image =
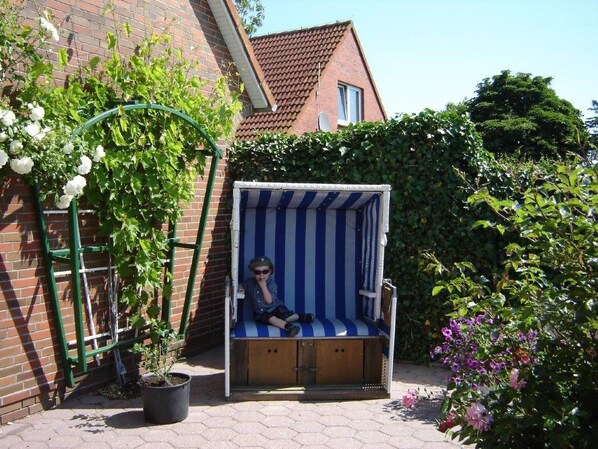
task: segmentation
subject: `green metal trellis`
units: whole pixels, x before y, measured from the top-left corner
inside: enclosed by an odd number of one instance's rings
[[[74,370],[75,366],[84,373],[88,371],[87,359],[108,351],[129,346],[144,339],[145,335],[130,338],[90,350],[86,349],[81,288],[81,255],[109,251],[109,245],[93,245],[81,246],[79,240],[78,208],[76,199],[72,200],[68,209],[69,247],[64,249],[51,249],[47,226],[40,196],[39,189],[36,185],[33,190],[38,227],[41,239],[43,258],[48,280],[48,290],[50,295],[55,322],[55,326],[66,383],[70,387],[75,387]],[[75,138],[94,125],[119,113],[139,109],[150,109],[163,111],[175,115],[189,124],[204,138],[212,159],[195,244],[180,243],[176,237],[176,222],[168,224],[169,260],[167,269],[170,274],[167,278],[169,283],[173,282],[175,248],[193,249],[193,253],[181,321],[178,332],[182,335],[186,333],[193,292],[202,244],[209,211],[210,202],[217,170],[218,160],[222,157],[222,153],[214,141],[199,124],[186,114],[166,106],[155,104],[126,104],[106,111],[86,121],[73,132],[71,138]],[[68,263],[70,268],[76,340],[76,355],[71,354],[66,336],[54,270],[54,262]],[[170,302],[163,297],[162,318],[170,322]]]

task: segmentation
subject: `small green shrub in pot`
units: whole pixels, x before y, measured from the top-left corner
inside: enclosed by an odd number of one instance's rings
[[[147,377],[143,382],[155,386],[173,385],[173,381],[171,371],[174,364],[182,360],[181,356],[182,342],[183,336],[171,327],[166,321],[155,318],[151,318],[149,324],[149,330],[150,340],[149,344],[141,343],[136,343],[133,348],[133,352],[142,356],[140,367],[154,377]]]

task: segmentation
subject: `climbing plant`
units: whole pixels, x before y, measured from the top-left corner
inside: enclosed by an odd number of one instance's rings
[[[59,208],[67,208],[73,199],[80,197],[92,204],[97,212],[101,233],[108,238],[112,260],[116,263],[120,284],[120,299],[130,312],[130,323],[138,329],[158,319],[160,309],[157,300],[163,284],[163,263],[167,246],[163,224],[180,218],[183,206],[195,196],[194,183],[205,167],[206,152],[202,150],[201,136],[184,121],[158,110],[136,110],[124,114],[124,106],[133,102],[165,105],[188,116],[196,122],[215,140],[230,137],[234,117],[240,110],[239,93],[229,90],[230,79],[223,77],[209,81],[200,77],[197,64],[186,60],[180,51],[171,46],[171,38],[167,32],[148,35],[136,44],[136,50],[132,55],[123,50],[124,41],[132,38],[128,23],[107,34],[108,57],[97,56],[68,76],[67,83],[58,83],[52,76],[54,71],[66,70],[68,53],[59,46],[60,30],[54,26],[50,12],[43,12],[36,26],[24,25],[17,7],[6,0],[0,0],[7,15],[0,28],[3,86],[0,115],[0,165],[3,175],[19,175],[25,181],[39,186],[44,197]],[[73,131],[88,119],[113,108],[119,109],[117,114],[73,137]]]

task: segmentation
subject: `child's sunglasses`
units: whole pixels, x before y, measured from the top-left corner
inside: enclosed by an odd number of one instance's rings
[[[265,269],[267,270],[253,270],[253,273],[256,275],[264,275],[269,273],[270,271],[270,269]]]

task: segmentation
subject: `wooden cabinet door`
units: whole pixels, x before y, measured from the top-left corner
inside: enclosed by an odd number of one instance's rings
[[[316,341],[316,360],[317,366],[316,379],[316,383],[324,385],[329,384],[362,384],[364,372],[363,367],[363,339],[325,339]]]
[[[248,342],[248,385],[252,386],[269,385],[296,385],[297,349],[297,342],[292,340],[267,339],[269,340],[256,340]]]

